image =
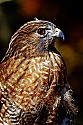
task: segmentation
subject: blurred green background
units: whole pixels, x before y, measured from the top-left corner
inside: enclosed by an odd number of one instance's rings
[[[62,55],[64,59],[67,66],[68,78],[69,81],[71,86],[74,91],[74,96],[78,102],[79,108],[79,112],[77,116],[75,116],[75,125],[83,125],[83,81],[83,5],[81,0],[37,0],[0,0],[0,60],[3,58],[8,47],[9,42],[11,37],[15,32],[18,28],[28,21],[33,20],[34,17],[37,17],[38,19],[47,20],[52,22],[56,24],[58,28],[59,28],[64,32],[65,36],[65,40],[64,42],[60,41],[56,41],[56,47]]]

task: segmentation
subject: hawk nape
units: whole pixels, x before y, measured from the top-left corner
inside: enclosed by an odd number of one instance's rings
[[[78,109],[72,96],[72,91],[67,81],[66,71],[66,67],[63,60],[61,56],[54,46],[54,43],[57,37],[62,37],[62,39],[64,39],[64,35],[62,31],[56,27],[53,23],[46,21],[36,19],[36,20],[28,22],[21,27],[12,37],[10,42],[9,47],[3,59],[0,64],[0,125],[54,125],[73,125],[73,115],[77,113]]]

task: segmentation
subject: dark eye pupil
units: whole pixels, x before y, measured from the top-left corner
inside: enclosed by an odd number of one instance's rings
[[[38,30],[38,34],[43,35],[45,34],[45,29],[43,28],[39,28]]]

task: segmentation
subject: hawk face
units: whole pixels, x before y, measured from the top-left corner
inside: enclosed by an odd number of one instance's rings
[[[54,42],[57,36],[58,37],[62,37],[64,41],[64,35],[62,31],[59,29],[55,27],[57,26],[52,23],[47,21],[39,20],[34,20],[36,21],[31,21],[25,24],[12,36],[9,46],[9,48],[6,54],[5,58],[13,55],[24,56],[28,57],[40,55],[44,53],[45,51],[49,51],[49,46],[54,43]]]
[[[36,27],[36,24],[34,27],[34,31],[32,32],[30,38],[31,36],[31,41],[33,41],[34,41],[33,43],[31,42],[30,45],[31,47],[32,43],[34,45],[35,42],[36,47],[35,45],[36,51],[36,52],[41,54],[41,53],[49,50],[49,46],[53,43],[54,43],[56,37],[62,37],[64,40],[64,36],[62,32],[62,31],[55,27],[57,26],[49,22],[47,22],[39,21],[40,24],[41,25]]]

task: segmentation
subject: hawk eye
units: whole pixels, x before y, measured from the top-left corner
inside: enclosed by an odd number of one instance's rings
[[[43,35],[46,33],[45,30],[45,28],[39,28],[38,30],[38,34]]]

